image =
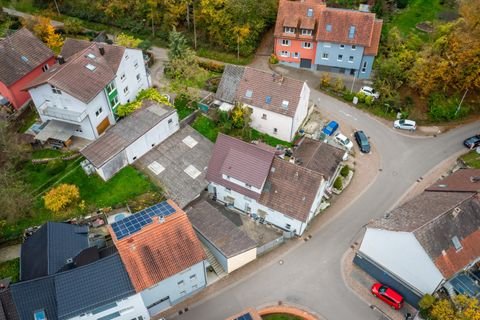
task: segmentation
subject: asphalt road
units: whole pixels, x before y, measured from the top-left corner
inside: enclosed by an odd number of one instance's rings
[[[250,306],[256,307],[281,301],[306,307],[326,319],[338,320],[355,319],[378,319],[382,317],[347,288],[343,281],[340,266],[342,256],[367,222],[382,215],[394,207],[397,202],[416,181],[434,167],[464,148],[461,143],[465,138],[477,132],[479,128],[479,123],[473,123],[448,132],[437,137],[420,137],[393,129],[387,124],[342,102],[312,89],[311,100],[318,102],[321,112],[343,123],[347,123],[355,128],[364,130],[370,138],[379,159],[374,165],[378,167],[365,189],[348,207],[334,215],[317,230],[313,233],[313,238],[281,256],[283,264],[276,260],[271,262],[253,274],[190,307],[190,311],[176,318],[181,319],[209,320],[224,319]],[[369,157],[373,155],[357,157],[368,166]]]

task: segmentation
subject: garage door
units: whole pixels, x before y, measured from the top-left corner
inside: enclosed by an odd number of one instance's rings
[[[300,67],[303,68],[309,68],[309,69],[311,68],[312,60],[310,59],[300,59]]]

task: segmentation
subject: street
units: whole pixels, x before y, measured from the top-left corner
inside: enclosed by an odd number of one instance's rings
[[[290,304],[302,306],[325,319],[381,319],[380,314],[374,311],[347,288],[343,280],[340,266],[343,255],[360,234],[365,224],[372,219],[379,217],[392,208],[397,202],[416,181],[444,160],[464,149],[461,141],[478,130],[478,124],[472,123],[436,137],[418,137],[402,131],[395,130],[384,122],[331,97],[312,89],[311,100],[317,102],[321,113],[342,123],[349,123],[353,128],[365,130],[374,148],[374,155],[357,155],[357,160],[367,167],[369,172],[376,172],[365,186],[365,190],[345,208],[338,212],[327,212],[321,224],[306,231],[313,236],[310,241],[301,243],[281,256],[282,265],[278,259],[269,262],[257,271],[211,296],[191,306],[189,312],[177,317],[179,319],[223,319],[249,306],[257,307],[282,301]],[[379,161],[372,161],[370,167],[369,158],[377,156]]]

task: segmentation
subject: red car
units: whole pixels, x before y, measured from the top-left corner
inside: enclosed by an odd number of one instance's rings
[[[402,296],[398,293],[392,289],[380,283],[375,283],[371,288],[371,290],[372,294],[389,305],[393,308],[397,310],[401,309],[403,305],[404,300]]]

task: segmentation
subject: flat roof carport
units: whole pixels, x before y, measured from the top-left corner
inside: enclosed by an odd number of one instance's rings
[[[47,124],[34,138],[43,142],[47,141],[49,139],[53,139],[61,141],[67,141],[79,127],[78,125],[58,121],[54,120],[50,120]]]

